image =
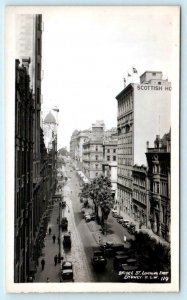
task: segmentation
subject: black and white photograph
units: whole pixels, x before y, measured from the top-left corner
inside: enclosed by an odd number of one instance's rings
[[[6,8],[5,62],[6,80],[6,185],[6,284],[8,292],[117,292],[156,291],[176,292],[179,288],[179,64],[180,42],[180,8],[176,6],[68,6],[29,7],[14,6]]]

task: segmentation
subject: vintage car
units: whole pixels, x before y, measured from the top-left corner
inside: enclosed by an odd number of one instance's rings
[[[92,264],[95,269],[97,269],[101,270],[105,268],[107,263],[107,259],[104,257],[103,252],[98,250],[99,251],[94,251],[92,259]]]
[[[66,207],[66,201],[64,199],[61,203],[61,207],[64,208]]]
[[[63,230],[67,230],[68,226],[68,221],[66,217],[62,217],[61,222],[61,229]]]
[[[65,235],[64,233],[63,242],[63,246],[66,248],[71,248],[71,234],[70,233],[66,233]]]
[[[123,255],[116,255],[114,258],[113,265],[115,270],[120,270],[122,264],[126,264],[127,260],[129,257],[130,256],[126,255],[122,254]]]
[[[74,281],[73,266],[72,262],[68,261],[64,261],[63,263],[62,261],[61,270],[61,280],[62,282],[69,281]]]

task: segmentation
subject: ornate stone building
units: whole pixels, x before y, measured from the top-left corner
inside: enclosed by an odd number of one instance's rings
[[[86,176],[90,179],[93,179],[103,173],[102,169],[103,157],[103,145],[104,129],[104,125],[103,121],[98,121],[94,124],[92,124],[92,129],[89,135],[89,136],[86,140],[83,145],[83,171]]]
[[[148,166],[148,173],[149,195],[149,204],[150,202],[149,217],[150,225],[154,233],[155,233],[162,237],[168,241],[170,240],[170,225],[171,195],[171,177],[170,166],[171,136],[170,132],[164,135],[162,139],[157,134],[154,144],[154,148],[149,148],[149,145],[148,145],[146,154]]]
[[[30,87],[29,65],[30,59],[25,58],[21,65],[19,60],[16,60],[15,76],[16,80],[15,85],[15,189],[14,220],[15,228],[14,235],[15,239],[14,246],[14,282],[26,282],[30,266],[30,259],[32,256],[32,246],[33,232],[32,228],[33,224],[33,112],[34,108],[33,103],[33,96]]]

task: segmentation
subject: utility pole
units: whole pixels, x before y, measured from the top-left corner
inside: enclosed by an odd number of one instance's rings
[[[60,197],[59,206],[59,240],[58,238],[59,242],[59,248],[58,261],[60,264],[61,260],[61,236],[60,238],[61,234],[60,230],[61,222],[61,199]]]

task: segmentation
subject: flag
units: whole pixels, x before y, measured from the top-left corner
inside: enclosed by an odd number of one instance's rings
[[[131,74],[128,73],[128,77],[131,77]]]
[[[136,68],[133,67],[133,73],[138,73]]]

